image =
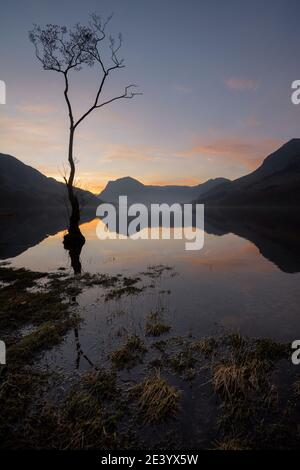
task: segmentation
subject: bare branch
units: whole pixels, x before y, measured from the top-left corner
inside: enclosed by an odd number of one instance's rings
[[[136,93],[132,92],[128,93],[128,90],[133,87],[137,87],[137,85],[133,84],[130,85],[125,87],[125,90],[123,94],[115,97],[100,104],[96,106],[96,108],[100,108],[108,104],[120,99],[131,99],[135,97],[136,96],[144,94],[142,93]]]
[[[113,71],[124,67],[124,60],[118,57],[123,42],[121,34],[115,39],[111,36],[107,37],[106,28],[111,19],[112,15],[103,21],[100,16],[95,13],[91,15],[87,25],[82,25],[78,23],[72,28],[52,24],[48,24],[43,28],[37,25],[29,32],[29,37],[34,46],[36,56],[45,70],[55,71],[64,74],[64,96],[67,106],[70,123],[68,160],[70,167],[70,174],[68,179],[64,177],[67,184],[71,205],[76,203],[73,192],[73,186],[75,174],[75,161],[73,153],[74,139],[74,133],[79,124],[93,111],[121,99],[131,99],[140,94],[132,91],[134,84],[125,87],[124,93],[99,103],[103,89],[108,77]],[[89,67],[100,66],[100,76],[94,102],[82,116],[75,121],[72,105],[69,94],[69,71],[78,71],[85,66]],[[105,56],[101,48],[105,44],[107,45],[110,57],[106,65]]]

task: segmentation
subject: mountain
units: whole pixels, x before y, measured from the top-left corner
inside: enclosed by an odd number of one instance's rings
[[[208,206],[215,206],[238,207],[244,206],[261,207],[287,207],[300,205],[300,139],[292,139],[266,158],[263,162],[261,166],[251,173],[245,176],[232,181],[227,181],[217,187],[210,190],[198,196],[197,201],[205,204]]]
[[[104,190],[100,193],[99,197],[103,200],[114,203],[117,202],[120,195],[127,195],[129,204],[136,203],[136,202],[148,204],[153,203],[166,203],[170,204],[175,203],[187,203],[204,193],[216,187],[229,181],[228,179],[222,178],[211,179],[204,183],[196,186],[161,186],[145,185],[131,177],[124,177],[113,181],[109,181]]]
[[[8,213],[36,211],[48,209],[60,209],[65,210],[69,203],[67,198],[66,185],[44,175],[35,169],[23,163],[13,156],[7,155],[0,153],[0,213]],[[96,207],[99,203],[99,199],[91,193],[77,188],[76,191],[82,207]]]

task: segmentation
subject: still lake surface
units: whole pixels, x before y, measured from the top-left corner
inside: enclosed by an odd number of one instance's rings
[[[299,307],[300,303],[299,272],[288,273],[283,271],[272,261],[263,256],[255,245],[246,239],[230,233],[222,235],[205,234],[204,248],[199,251],[185,251],[184,240],[99,240],[96,234],[97,218],[80,226],[86,240],[81,255],[83,272],[115,274],[141,276],[141,283],[150,287],[138,295],[125,296],[118,300],[104,301],[102,288],[97,286],[81,293],[74,302],[84,320],[79,331],[79,338],[70,333],[63,344],[46,354],[43,363],[54,364],[65,370],[88,369],[91,363],[107,362],[107,352],[120,343],[121,331],[134,331],[138,334],[147,315],[156,310],[163,310],[166,322],[172,324],[172,335],[193,335],[200,337],[232,330],[254,337],[269,337],[278,340],[291,341],[300,337]],[[29,248],[19,246],[19,256],[7,258],[12,266],[28,268],[32,270],[51,272],[65,267],[67,273],[72,272],[68,253],[64,250],[62,241],[65,231],[60,231]],[[150,279],[141,275],[152,265],[165,265],[174,269],[165,271],[158,278]],[[78,362],[78,341],[83,352]]]

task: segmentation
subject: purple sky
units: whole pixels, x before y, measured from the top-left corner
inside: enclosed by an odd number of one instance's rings
[[[5,80],[7,88],[7,105],[0,105],[0,152],[11,154],[49,175],[60,178],[66,161],[67,128],[68,124],[62,93],[63,83],[59,74],[43,71],[35,58],[33,48],[28,38],[28,31],[34,22],[40,24],[53,23],[71,25],[78,21],[85,23],[90,12],[96,11],[106,16],[113,11],[114,17],[110,25],[111,33],[122,32],[124,37],[123,55],[127,68],[116,73],[105,89],[107,98],[121,92],[128,83],[137,83],[144,94],[132,100],[119,101],[94,113],[84,124],[77,135],[76,154],[78,162],[78,180],[83,187],[98,191],[111,179],[129,175],[137,178],[146,183],[165,184],[196,184],[211,177],[221,176],[235,178],[247,173],[256,167],[266,155],[290,138],[299,137],[300,107],[291,104],[291,82],[300,78],[300,56],[298,50],[300,39],[299,17],[300,3],[296,0],[190,0],[108,0],[58,0],[24,0],[2,2],[0,14],[0,80]],[[72,97],[77,114],[85,110],[91,103],[97,84],[97,69],[72,74]]]

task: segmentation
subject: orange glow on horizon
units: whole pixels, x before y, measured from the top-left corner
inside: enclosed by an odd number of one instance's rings
[[[114,176],[110,176],[106,181],[100,175],[101,182],[94,180],[94,181],[89,178],[79,174],[77,180],[78,180],[76,186],[82,189],[89,191],[95,195],[99,195],[105,188],[109,180],[116,180],[121,177],[118,175]],[[195,178],[184,178],[173,180],[152,180],[148,181],[141,177],[142,178],[137,177],[136,179],[142,183],[146,185],[157,186],[194,186],[200,184],[205,181]],[[48,177],[53,178],[60,182],[64,182],[62,174],[45,171],[41,171]]]

